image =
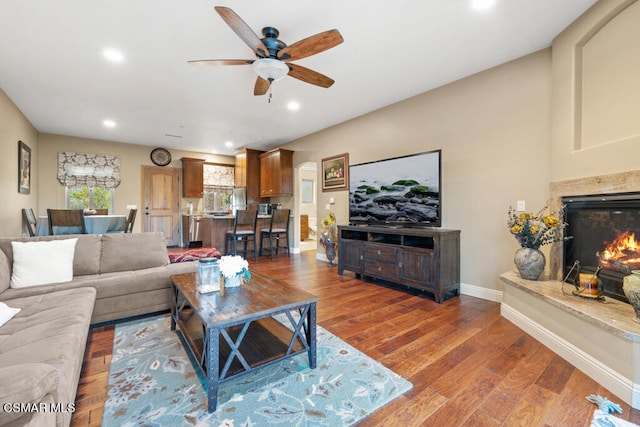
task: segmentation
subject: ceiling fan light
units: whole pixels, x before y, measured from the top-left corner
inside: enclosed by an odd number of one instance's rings
[[[271,58],[262,58],[253,62],[253,67],[257,74],[264,79],[270,82],[276,81],[281,79],[289,73],[289,67],[285,63],[279,60]]]

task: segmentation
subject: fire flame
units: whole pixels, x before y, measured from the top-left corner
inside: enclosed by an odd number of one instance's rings
[[[640,262],[640,259],[629,259],[629,255],[637,255],[640,249],[640,244],[635,237],[635,233],[626,231],[618,235],[615,240],[606,247],[600,254],[603,260],[620,260],[626,264]]]

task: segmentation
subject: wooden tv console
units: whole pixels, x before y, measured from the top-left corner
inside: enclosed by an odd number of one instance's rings
[[[338,272],[341,276],[346,269],[365,279],[380,279],[433,293],[436,301],[441,304],[448,296],[459,295],[460,281],[460,230],[413,228],[399,228],[380,226],[339,226],[339,249]]]

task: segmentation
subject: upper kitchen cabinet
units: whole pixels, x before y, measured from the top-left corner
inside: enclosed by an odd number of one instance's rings
[[[234,175],[235,187],[247,187],[247,203],[248,207],[257,207],[257,204],[262,203],[260,196],[260,156],[264,151],[249,149],[244,149],[235,153],[235,168]]]
[[[293,190],[293,151],[282,149],[274,149],[260,155],[260,196],[265,197],[270,197],[287,195],[291,197]]]
[[[182,196],[185,198],[202,198],[204,189],[204,166],[205,160],[201,159],[181,157],[183,174],[182,185]]]

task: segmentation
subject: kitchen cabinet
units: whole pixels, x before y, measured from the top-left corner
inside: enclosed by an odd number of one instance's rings
[[[291,196],[293,192],[293,151],[282,149],[275,149],[260,155],[260,196],[265,197],[283,196],[284,195]]]
[[[234,182],[236,188],[245,187],[247,190],[247,208],[257,209],[257,204],[266,202],[260,196],[260,156],[264,151],[249,149],[244,149],[235,153],[235,159]]]
[[[185,157],[181,158],[182,164],[182,197],[187,198],[202,198],[204,189],[204,159],[200,159]]]

